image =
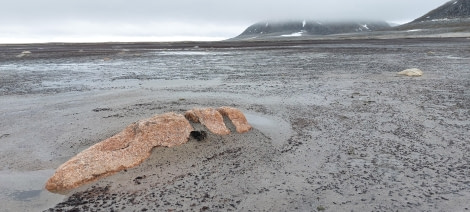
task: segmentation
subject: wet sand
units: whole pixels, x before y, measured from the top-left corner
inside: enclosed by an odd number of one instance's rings
[[[0,45],[0,165],[0,211],[113,210],[117,211],[168,210],[198,210],[334,211],[409,210],[424,211],[464,211],[470,209],[470,138],[470,40],[463,38],[420,39],[297,41],[154,44],[150,43],[58,44]],[[169,111],[181,112],[196,107],[218,107],[225,105],[241,108],[254,128],[250,133],[221,136],[209,134],[207,139],[199,142],[193,139],[186,144],[172,148],[155,148],[151,157],[139,166],[87,185],[63,195],[53,194],[44,189],[44,184],[58,166],[86,148],[115,134],[134,121]],[[420,68],[425,74],[421,77],[400,76],[395,73],[408,68]]]

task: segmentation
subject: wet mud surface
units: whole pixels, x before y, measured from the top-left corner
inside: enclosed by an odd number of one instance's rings
[[[260,43],[231,45],[199,44],[191,43],[179,46],[132,44],[69,45],[65,47],[54,45],[1,46],[0,65],[0,160],[2,165],[0,172],[2,210],[47,211],[226,211],[351,211],[470,211],[470,72],[470,41],[464,38],[427,39],[330,41],[301,42],[264,45]],[[255,128],[246,134],[238,134],[231,125],[232,133],[225,137],[209,133],[199,141],[193,137],[187,144],[172,148],[155,148],[150,158],[140,165],[62,195],[51,194],[43,189],[44,183],[57,167],[82,150],[118,132],[134,121],[160,113],[173,111],[181,113],[194,107],[217,107],[225,105],[241,108]],[[409,68],[420,68],[425,74],[421,77],[400,76],[395,73]],[[195,123],[195,131],[208,131]]]

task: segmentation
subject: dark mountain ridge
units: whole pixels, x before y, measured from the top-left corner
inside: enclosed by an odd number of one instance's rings
[[[419,18],[413,21],[412,22],[412,23],[428,21],[436,21],[440,20],[453,19],[470,18],[470,0],[452,0],[437,8],[433,10]]]
[[[402,30],[421,29],[425,29],[452,28],[457,31],[468,31],[470,28],[470,0],[452,0],[418,18],[411,22],[397,27],[395,29]]]
[[[369,32],[377,30],[381,30],[390,28],[390,25],[382,21],[369,22],[365,21],[330,22],[323,22],[311,20],[298,20],[294,21],[271,21],[261,22],[251,25],[236,38],[250,38],[275,36],[282,37],[312,36],[317,35],[326,35],[346,33]]]

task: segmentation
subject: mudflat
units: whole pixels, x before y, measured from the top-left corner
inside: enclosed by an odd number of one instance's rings
[[[148,210],[207,211],[325,211],[461,211],[470,210],[470,42],[467,38],[421,38],[417,39],[377,39],[258,42],[232,42],[48,44],[0,45],[0,211],[60,211],[67,210],[144,211]],[[251,131],[240,135],[228,122],[232,134],[221,136],[209,132],[203,141],[192,139],[186,144],[170,148],[155,148],[149,158],[137,167],[129,169],[63,194],[53,194],[44,189],[45,183],[57,167],[88,147],[117,133],[133,122],[167,112],[181,113],[192,108],[230,106],[241,109],[253,127]],[[409,77],[396,74],[408,68],[420,68],[424,74],[420,77]],[[196,130],[206,130],[201,124],[192,124]]]

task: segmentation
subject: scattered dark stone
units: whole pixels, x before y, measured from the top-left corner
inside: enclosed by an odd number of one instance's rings
[[[112,115],[102,117],[104,118],[121,118],[125,117],[121,114],[114,114]]]
[[[139,176],[137,177],[133,180],[136,185],[137,183],[137,185],[142,183],[139,181],[146,178],[146,175],[142,175],[144,176]]]
[[[192,131],[190,134],[190,136],[197,140],[197,141],[201,141],[205,139],[207,137],[207,133],[204,131]]]
[[[111,111],[111,108],[96,108],[91,111],[95,112],[108,111]]]
[[[3,138],[9,137],[11,135],[9,134],[2,134],[4,135],[0,135],[0,139]]]

